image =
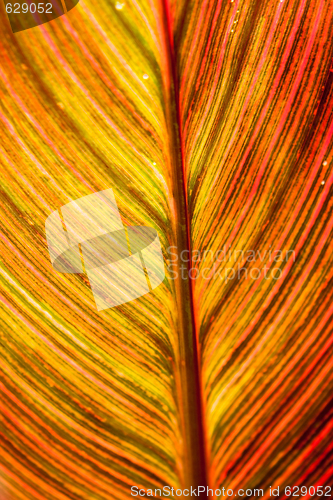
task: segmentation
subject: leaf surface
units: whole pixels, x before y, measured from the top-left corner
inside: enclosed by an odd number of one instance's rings
[[[323,1],[235,2],[190,2],[184,20],[176,32],[178,58],[182,140],[184,153],[194,273],[193,288],[196,322],[200,344],[209,484],[215,488],[263,488],[267,496],[270,486],[305,485],[328,484],[332,476],[331,455],[332,419],[332,252],[332,147],[333,143],[332,86],[332,3]]]
[[[2,351],[1,361],[3,478],[10,498],[53,499],[76,498],[128,498],[131,485],[149,487],[178,486],[193,479],[196,434],[195,417],[190,417],[192,404],[196,405],[195,375],[188,288],[184,282],[166,282],[153,293],[128,304],[97,313],[86,275],[57,274],[51,266],[46,243],[44,224],[49,214],[69,201],[112,187],[125,225],[145,225],[157,228],[163,248],[183,245],[185,210],[181,209],[182,178],[177,171],[177,138],[173,121],[172,75],[163,7],[159,2],[125,4],[123,11],[105,2],[97,6],[92,3],[82,4],[56,22],[13,35],[7,30],[3,40],[1,69],[2,171],[1,219]]]
[[[269,1],[219,1],[165,2],[150,0],[111,3],[82,1],[69,14],[42,26],[12,35],[1,4],[2,27],[0,75],[1,169],[0,225],[1,265],[0,447],[0,490],[5,500],[120,499],[130,497],[130,488],[195,487],[208,481],[211,488],[264,488],[267,497],[270,485],[328,484],[331,476],[332,311],[332,107],[332,2],[327,0]],[[170,246],[191,256],[191,262],[176,262],[177,280],[169,276],[156,290],[138,300],[97,313],[86,275],[57,274],[50,264],[45,235],[44,222],[50,213],[72,200],[112,187],[125,225],[147,225],[158,230],[165,258],[170,258]],[[196,270],[194,280],[183,279],[181,266]],[[268,280],[261,272],[266,265]]]

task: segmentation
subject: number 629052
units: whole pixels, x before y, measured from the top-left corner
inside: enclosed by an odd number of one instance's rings
[[[38,12],[39,13],[52,13],[52,7],[53,7],[51,3],[41,3],[35,4],[37,3],[32,3],[29,5],[26,3],[21,4],[17,3],[12,4],[7,2],[6,7],[6,12],[9,13],[19,14],[20,13],[28,13],[26,12],[34,13]]]

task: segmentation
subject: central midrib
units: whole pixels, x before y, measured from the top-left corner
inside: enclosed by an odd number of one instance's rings
[[[176,392],[181,398],[180,404],[184,443],[184,488],[203,486],[207,485],[207,473],[206,466],[201,384],[199,363],[197,333],[195,321],[193,295],[193,288],[186,272],[187,279],[183,279],[178,267],[178,279],[175,280],[176,300],[180,322],[179,327],[179,343],[180,359],[186,362],[180,364],[180,386]],[[187,202],[185,168],[181,132],[181,120],[173,38],[170,15],[169,0],[162,0],[165,19],[165,43],[167,50],[168,70],[172,76],[172,88],[167,92],[166,101],[166,107],[168,127],[170,134],[170,150],[172,161],[174,188],[174,198],[179,219],[176,223],[174,228],[179,256],[181,250],[188,250],[190,256],[187,269],[191,269],[191,250],[190,223]]]

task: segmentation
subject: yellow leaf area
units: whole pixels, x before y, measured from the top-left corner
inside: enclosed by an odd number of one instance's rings
[[[173,202],[174,187],[167,105],[171,87],[162,8],[159,2],[127,5],[118,11],[113,3],[81,3],[67,15],[42,26],[12,35],[2,6],[1,84],[1,361],[1,474],[9,499],[128,498],[131,485],[146,486],[179,485],[183,479],[183,440],[179,412],[179,376],[180,354],[178,342],[179,314],[173,282],[164,282],[155,292],[130,303],[98,313],[86,275],[55,273],[49,258],[44,225],[49,214],[70,201],[101,190],[113,189],[124,224],[153,226],[158,231],[163,249],[176,243],[174,226],[180,223]]]

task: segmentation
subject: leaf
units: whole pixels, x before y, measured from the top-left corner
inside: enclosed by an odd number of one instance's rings
[[[12,35],[3,7],[0,76],[1,164],[1,352],[0,361],[1,417],[1,494],[10,499],[129,499],[131,487],[161,489],[166,485],[181,489],[206,484],[213,488],[263,488],[267,497],[271,486],[328,484],[333,472],[330,463],[332,363],[331,335],[332,259],[332,70],[332,6],[330,1],[222,1],[165,2],[154,0],[110,3],[82,1],[67,15],[39,27]],[[156,290],[133,302],[97,312],[86,275],[60,274],[51,267],[43,225],[49,214],[70,201],[112,187],[125,225],[143,225],[157,229],[166,260],[175,248],[180,259],[172,267],[179,279],[169,276]],[[281,271],[278,278],[261,276],[263,265]],[[195,270],[195,279],[187,280],[188,270]]]
[[[2,152],[4,160],[2,207],[3,221],[2,256],[3,310],[1,317],[4,335],[2,339],[3,443],[3,477],[12,498],[128,498],[131,486],[159,487],[192,483],[200,465],[194,461],[199,446],[195,407],[198,403],[188,283],[168,281],[142,300],[97,313],[87,277],[56,273],[51,265],[46,245],[44,223],[49,214],[69,201],[112,187],[125,225],[150,225],[158,230],[163,248],[185,246],[185,214],[177,148],[171,71],[162,6],[158,3],[153,7],[126,4],[121,12],[106,3],[99,6],[81,5],[62,19],[28,32],[5,38],[2,78],[4,134]]]
[[[246,488],[263,488],[266,493],[271,486],[327,484],[332,473],[330,458],[332,372],[329,368],[332,358],[332,256],[330,250],[332,242],[332,47],[326,43],[333,22],[330,2],[292,2],[192,3],[187,22],[178,42],[182,129],[192,248],[200,250],[201,258],[196,264],[199,277],[194,283],[194,301],[200,340],[210,484],[215,487]]]

